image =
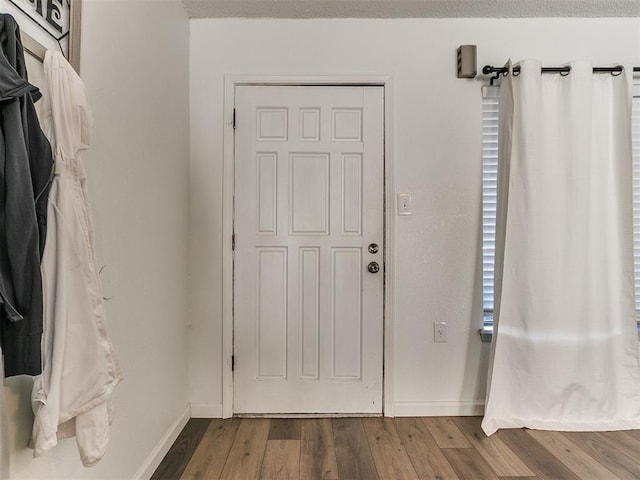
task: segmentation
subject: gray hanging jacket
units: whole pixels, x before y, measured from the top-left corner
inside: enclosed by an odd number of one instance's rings
[[[51,147],[40,127],[33,102],[41,97],[39,90],[28,82],[23,49],[18,25],[10,14],[0,14],[0,344],[4,358],[5,377],[23,374],[36,375],[41,374],[41,337],[43,329],[43,300],[40,261],[45,243],[48,194],[54,170]]]

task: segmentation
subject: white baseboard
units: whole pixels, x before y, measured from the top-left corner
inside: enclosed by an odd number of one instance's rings
[[[149,480],[153,474],[191,417],[191,409],[188,404],[185,410],[176,420],[171,426],[152,451],[145,462],[141,466],[133,477],[134,480]]]
[[[191,404],[191,418],[223,418],[223,411],[222,404]]]
[[[407,416],[480,416],[484,414],[484,401],[441,402],[430,402],[394,402],[394,416],[398,417]]]

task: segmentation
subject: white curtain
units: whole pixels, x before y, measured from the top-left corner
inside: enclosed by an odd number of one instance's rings
[[[594,74],[589,62],[574,62],[568,75],[542,74],[540,61],[522,61],[519,75],[508,75],[502,80],[500,102],[498,198],[495,276],[494,335],[490,359],[486,409],[482,427],[488,435],[501,428],[527,427],[536,429],[570,431],[596,431],[640,428],[640,374],[633,285],[631,115],[632,67],[626,67],[621,75]]]

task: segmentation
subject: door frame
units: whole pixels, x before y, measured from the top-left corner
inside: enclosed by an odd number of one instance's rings
[[[223,176],[222,281],[222,418],[229,418],[233,416],[233,393],[234,389],[232,368],[234,319],[233,318],[233,261],[232,238],[234,223],[234,193],[235,141],[234,124],[235,90],[239,86],[383,86],[384,104],[384,233],[385,240],[383,318],[383,416],[393,417],[394,354],[394,293],[395,277],[394,273],[395,257],[395,201],[393,147],[393,100],[394,84],[392,75],[318,75],[314,76],[294,75],[242,75],[226,74],[224,79],[223,134]]]

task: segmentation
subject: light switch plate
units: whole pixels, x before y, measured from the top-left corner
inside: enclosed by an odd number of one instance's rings
[[[397,196],[397,205],[398,215],[412,215],[412,197],[410,193],[399,193]]]

